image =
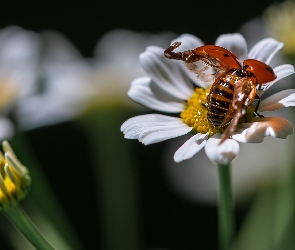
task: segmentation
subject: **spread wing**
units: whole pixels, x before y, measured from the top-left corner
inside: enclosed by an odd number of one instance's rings
[[[202,81],[207,82],[212,82],[223,73],[224,73],[229,70],[227,69],[229,68],[224,67],[218,63],[218,62],[215,58],[211,57],[203,58],[204,57],[199,57],[193,62],[184,62],[185,65],[187,69],[189,69],[192,73],[196,75],[196,77]]]
[[[164,52],[165,57],[172,59],[180,60],[184,61],[185,66],[193,73],[195,74],[197,78],[205,82],[210,82],[215,80],[219,76],[230,69],[242,69],[237,57],[234,54],[222,47],[217,46],[213,45],[206,45],[190,50],[182,52],[174,52],[174,50],[182,44],[179,42],[174,42],[171,46],[167,48]]]

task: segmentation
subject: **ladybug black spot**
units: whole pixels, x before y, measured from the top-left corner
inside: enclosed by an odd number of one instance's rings
[[[229,55],[225,53],[224,52],[224,57],[229,57]]]

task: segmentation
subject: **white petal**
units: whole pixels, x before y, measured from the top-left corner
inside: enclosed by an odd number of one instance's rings
[[[267,90],[275,83],[283,78],[284,78],[290,75],[295,73],[294,68],[295,67],[289,64],[285,64],[283,65],[278,66],[273,69],[277,77],[276,79],[266,84],[262,85],[263,89],[264,90],[257,91],[257,94],[260,96]]]
[[[218,37],[215,43],[215,45],[217,45],[225,48],[229,50],[235,55],[239,58],[240,62],[242,62],[246,59],[247,55],[247,44],[245,39],[242,35],[238,33],[233,33],[235,34],[224,34]]]
[[[293,126],[288,120],[278,117],[266,117],[264,118],[253,118],[252,123],[246,123],[240,124],[238,129],[232,137],[236,140],[241,142],[254,143],[259,143],[263,141],[264,137],[268,136],[278,138],[286,139],[288,135],[293,134]]]
[[[180,119],[178,118],[168,116],[159,114],[148,114],[146,115],[141,115],[134,117],[131,118],[124,122],[121,126],[121,131],[123,132],[131,125],[133,125],[137,123],[148,123],[155,124],[159,125],[167,123],[174,124],[178,123]],[[147,126],[150,124],[146,124]]]
[[[14,128],[12,123],[7,119],[3,117],[0,117],[0,141],[6,140],[11,138],[13,136],[14,132]]]
[[[181,46],[174,51],[178,52],[176,51],[181,51],[192,50],[205,44],[198,38],[193,35],[189,34],[182,34],[182,35],[172,41],[171,44],[175,42],[181,42]]]
[[[259,107],[259,111],[272,111],[277,110],[282,108],[291,106],[295,106],[295,89],[288,89],[281,91],[265,99],[260,103]]]
[[[209,159],[213,162],[219,164],[227,165],[228,164],[236,157],[239,152],[239,145],[236,141],[232,139],[228,139],[224,141],[221,145],[218,145],[220,141],[220,136],[216,135],[212,136],[207,142],[205,146],[205,151]]]
[[[162,141],[180,136],[185,134],[189,132],[192,128],[188,126],[179,118],[171,117],[163,115],[157,114],[148,114],[134,117],[129,119],[122,124],[121,129],[127,139],[137,139],[146,145]]]
[[[165,58],[163,53],[164,49],[158,47],[152,46],[154,47],[148,47],[145,52],[140,55],[140,62],[143,68],[148,75],[159,88],[168,93],[176,98],[183,100],[190,98],[194,91],[194,88],[189,79],[187,75],[180,66],[178,61]]]
[[[191,131],[191,128],[186,125],[183,123],[181,124],[172,126],[168,125],[164,127],[163,126],[150,128],[149,130],[142,133],[139,138],[139,141],[146,145],[147,145],[159,142],[166,140],[184,135]]]
[[[207,134],[196,134],[188,140],[175,152],[174,157],[174,161],[176,162],[180,162],[184,160],[190,159],[192,157],[203,148],[206,143],[208,136]]]
[[[263,62],[267,64],[269,64],[274,55],[283,47],[283,43],[281,43],[276,40],[272,38],[265,38],[253,46],[253,48],[249,51],[248,58],[255,59]]]
[[[185,102],[179,100],[165,92],[161,89],[159,89],[157,85],[151,83],[151,78],[147,77],[136,78],[131,84],[131,88],[128,92],[128,96],[133,100],[138,103],[146,107],[150,108],[154,110],[166,112],[178,113],[184,110],[185,106]]]

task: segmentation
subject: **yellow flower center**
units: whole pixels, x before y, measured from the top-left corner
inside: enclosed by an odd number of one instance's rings
[[[193,133],[200,133],[204,134],[209,133],[209,137],[217,133],[221,133],[222,134],[225,128],[226,127],[215,127],[208,121],[207,116],[207,109],[205,105],[207,102],[207,97],[210,90],[210,88],[206,89],[206,90],[201,88],[197,88],[196,87],[195,92],[191,98],[187,101],[187,105],[185,110],[180,114],[180,116],[187,125],[193,128]]]
[[[7,142],[4,142],[3,145],[5,152],[4,156],[0,150],[0,210],[7,209],[12,206],[25,197],[28,191],[31,181],[28,170],[18,160],[15,155],[10,146]]]

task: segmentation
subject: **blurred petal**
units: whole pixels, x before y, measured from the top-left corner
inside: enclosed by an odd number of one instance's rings
[[[40,40],[39,35],[31,31],[25,30],[19,27],[12,26],[1,30],[0,35],[0,78],[5,81],[9,81],[14,87],[17,91],[17,99],[32,93],[34,91],[35,83],[37,76],[37,72],[38,62],[40,54],[41,49],[40,44]]]
[[[7,119],[3,117],[0,117],[0,139],[1,141],[9,139],[13,136],[14,132],[14,128],[12,123]]]
[[[226,165],[230,163],[237,155],[239,152],[239,143],[232,139],[228,139],[224,141],[221,145],[218,145],[220,141],[220,136],[214,135],[213,137],[209,138],[205,146],[205,151],[209,159],[213,162],[217,164],[221,164]]]
[[[156,84],[152,85],[150,77],[142,77],[136,79],[131,83],[131,87],[128,92],[128,96],[134,101],[144,106],[154,110],[166,112],[178,113],[183,111],[185,107],[185,102],[179,100],[165,92],[161,88],[160,90]]]
[[[192,157],[197,153],[205,146],[208,136],[207,134],[196,134],[188,140],[175,152],[174,157],[175,162],[180,162],[184,160],[190,159]]]
[[[179,65],[176,60],[170,60],[164,57],[164,49],[157,47],[148,47],[145,52],[140,55],[140,61],[143,68],[148,75],[159,88],[168,93],[172,96],[181,100],[185,100],[191,97],[194,91],[193,85],[186,74]]]
[[[246,59],[247,55],[247,44],[245,39],[241,34],[237,33],[232,33],[234,34],[228,34],[220,35],[217,39],[215,43],[215,45],[217,45],[225,48],[229,50],[235,55],[239,58],[240,62],[242,62]]]
[[[283,43],[281,43],[276,40],[272,38],[265,38],[252,47],[254,48],[249,51],[248,58],[253,59],[255,59],[263,62],[267,64],[269,64],[274,55],[283,47]]]
[[[28,31],[16,26],[12,26],[1,30],[0,35],[0,63],[7,64],[11,66],[22,63],[27,63],[31,65],[39,55],[40,44],[40,40],[37,34],[31,31]]]
[[[146,145],[162,141],[180,136],[188,133],[192,128],[188,127],[180,118],[171,117],[163,115],[157,114],[148,114],[134,117],[129,119],[122,124],[121,129],[127,139],[139,139],[142,143]]]
[[[41,33],[43,40],[43,45],[44,43],[43,49],[42,51],[45,63],[65,63],[80,59],[82,56],[80,52],[77,49],[63,34],[56,31],[45,31]]]
[[[288,120],[278,117],[266,117],[264,118],[253,118],[252,123],[244,123],[239,125],[239,129],[236,132],[232,137],[236,140],[240,142],[251,143],[259,143],[263,141],[264,137],[268,136],[278,138],[286,139],[289,134],[290,136],[293,132],[293,125]]]
[[[81,114],[85,109],[90,100],[94,98],[97,94],[92,87],[88,86],[85,81],[89,73],[89,64],[83,61],[79,61],[76,63],[71,63],[65,64],[48,69],[46,80],[44,82],[45,88],[44,92],[38,93],[34,95],[24,98],[16,111],[16,115],[20,128],[26,130],[47,125],[55,124],[61,122],[72,119]]]
[[[259,111],[272,111],[277,110],[282,108],[291,106],[295,106],[295,89],[288,89],[279,92],[267,98],[262,101],[261,102],[259,106]]]

